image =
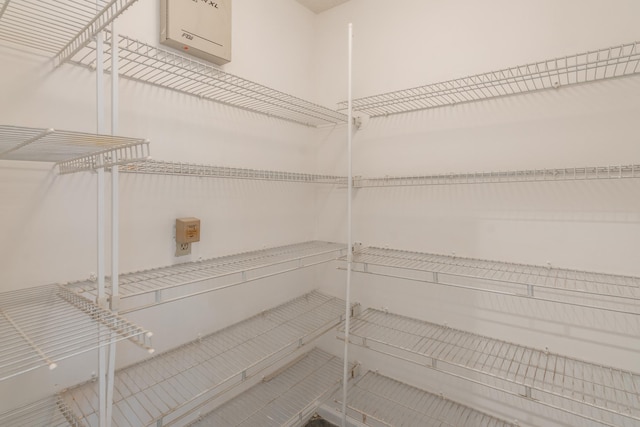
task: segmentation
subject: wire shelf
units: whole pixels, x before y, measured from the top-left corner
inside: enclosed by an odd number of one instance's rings
[[[368,178],[354,178],[354,187],[386,187],[440,185],[473,184],[535,182],[563,181],[608,180],[640,178],[640,165],[622,165],[620,166],[610,166],[588,167],[510,171],[499,171],[483,172],[439,174],[419,176],[391,176]]]
[[[448,399],[414,387],[374,372],[369,371],[363,376],[351,384],[348,391],[347,413],[349,417],[366,425],[379,426],[436,427],[512,427],[513,424],[486,414]],[[334,397],[335,401],[341,404],[342,396],[339,392]]]
[[[11,160],[53,162],[58,164],[61,173],[69,173],[94,169],[101,166],[106,167],[145,159],[149,154],[149,141],[140,139],[48,129],[0,125],[0,160]]]
[[[173,90],[249,111],[309,126],[316,126],[345,123],[348,117],[344,114],[225,72],[208,64],[158,48],[121,35],[119,40],[120,58],[120,75],[125,78]],[[91,42],[70,59],[76,64],[94,68],[96,60],[96,49],[95,42]],[[106,41],[110,44],[105,47],[105,71],[110,73],[110,59],[111,53],[110,40]]]
[[[589,52],[572,55],[451,80],[352,100],[353,109],[375,117],[409,112],[530,92],[570,85],[597,81],[640,73],[640,50],[637,42],[630,43]],[[347,109],[347,101],[339,102],[340,109]]]
[[[220,395],[277,362],[284,357],[340,324],[344,313],[344,301],[318,293],[312,292],[198,340],[116,372],[115,377],[113,413],[115,423],[120,427],[133,426],[166,425],[187,416]],[[98,396],[96,383],[88,383],[65,393],[65,400],[79,417],[90,426],[97,426]]]
[[[558,303],[635,315],[640,315],[640,278],[547,267],[450,256],[370,247],[358,251],[353,258],[354,271],[447,286]]]
[[[11,46],[20,46],[25,47],[35,52],[54,56],[56,65],[63,63],[100,31],[104,29],[123,12],[138,0],[78,0],[44,1],[0,0],[0,40]]]
[[[128,300],[133,308],[123,307],[119,312],[124,313],[178,300],[234,286],[334,260],[347,251],[345,245],[320,241],[312,241],[214,258],[198,262],[185,263],[149,270],[121,275],[119,279],[119,299],[124,302]],[[97,298],[97,284],[91,280],[64,285],[89,298]],[[229,282],[217,285],[211,282],[212,280],[226,278]],[[110,293],[110,278],[106,279],[107,292]],[[151,302],[146,297],[150,295],[154,298]],[[199,285],[197,289],[192,288]]]
[[[278,181],[294,182],[318,184],[336,184],[345,185],[347,181],[346,177],[327,175],[299,173],[226,167],[200,164],[147,160],[148,161],[131,163],[120,169],[121,172],[129,173],[171,175],[235,179]]]
[[[85,424],[78,420],[59,396],[53,396],[1,414],[0,415],[0,425],[4,426],[19,427],[85,427]]]
[[[540,403],[557,408],[573,408],[577,405],[584,409],[575,415],[590,413],[589,420],[593,417],[607,425],[631,425],[640,421],[640,377],[637,373],[600,365],[475,334],[415,319],[372,309],[368,309],[354,320],[351,332],[352,342],[379,352],[408,360],[416,356],[423,358],[418,364],[485,384],[493,384],[493,380],[500,380],[499,390],[514,394],[513,385],[517,386],[516,394],[533,399]]]
[[[114,337],[116,341],[127,339],[152,352],[150,341],[151,333],[127,321],[121,317],[107,310],[100,308],[88,300],[58,285],[48,285],[27,289],[0,293],[0,381],[8,379],[44,366],[55,369],[60,361],[97,348],[109,344]]]
[[[318,349],[314,349],[276,376],[253,387],[205,416],[201,420],[189,425],[194,427],[217,426],[251,427],[256,426],[301,426],[312,417],[319,404],[336,391],[341,385],[343,364],[341,359]]]

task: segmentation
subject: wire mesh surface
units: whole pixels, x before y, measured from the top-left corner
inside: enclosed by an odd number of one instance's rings
[[[95,168],[99,165],[106,166],[125,163],[131,161],[145,159],[148,155],[148,141],[140,139],[48,129],[0,125],[0,160],[13,160],[54,162],[59,163],[61,172],[66,173]]]
[[[184,416],[251,376],[256,374],[298,348],[338,325],[341,321],[344,313],[344,301],[316,292],[312,292],[208,336],[119,371],[115,375],[113,415],[115,425],[136,427],[150,425],[162,425]],[[65,393],[65,400],[78,416],[90,426],[97,426],[98,396],[96,383],[88,383]]]
[[[346,250],[345,245],[329,242],[312,241],[220,257],[197,262],[185,263],[149,270],[121,275],[119,279],[119,296],[123,300],[154,293],[156,300],[151,303],[143,302],[152,305],[191,295],[187,286],[204,282],[214,279],[239,276],[232,285],[244,283],[248,281],[283,273],[305,267],[334,260]],[[90,298],[97,297],[97,283],[90,281],[67,284],[69,288]],[[208,283],[203,283],[204,289],[195,292],[202,292],[225,288],[230,284],[218,286]],[[179,287],[178,294],[173,294],[164,299],[159,293]],[[110,278],[105,283],[110,294]],[[180,289],[187,289],[181,294]]]
[[[13,377],[44,366],[54,369],[59,361],[110,343],[114,331],[118,334],[116,340],[128,339],[150,351],[150,333],[118,316],[109,311],[100,308],[85,298],[57,285],[48,285],[29,289],[0,293],[0,381]]]
[[[411,386],[388,377],[369,371],[362,377],[350,385],[348,392],[348,416],[367,425],[419,427],[510,427],[514,424],[499,419],[445,398]],[[334,397],[338,402],[342,402],[342,396],[339,392]]]
[[[131,163],[120,169],[121,172],[130,173],[187,176],[238,179],[280,181],[322,184],[346,184],[346,177],[335,176],[331,175],[312,174],[288,172],[226,167],[200,164],[148,160],[143,162]]]
[[[407,186],[470,184],[528,182],[563,181],[578,181],[587,180],[640,178],[640,165],[623,165],[619,166],[582,167],[574,168],[546,169],[511,171],[482,172],[441,174],[417,176],[391,176],[367,178],[355,178],[353,187],[384,187]]]
[[[335,391],[341,385],[343,364],[341,359],[318,349],[313,349],[302,358],[275,377],[257,385],[216,409],[190,426],[235,426],[240,427],[271,426],[275,427],[301,425],[313,415],[317,406]]]
[[[120,73],[122,77],[170,89],[227,105],[309,126],[346,123],[347,118],[344,114],[237,76],[222,71],[208,64],[143,43],[121,35],[119,40],[120,58]],[[76,64],[93,67],[96,60],[95,43],[91,42],[70,60]],[[105,71],[110,72],[111,47],[105,45]]]
[[[49,54],[56,54],[56,60],[58,64],[64,61],[112,21],[137,0],[17,0],[0,0],[0,39],[5,44],[12,46],[22,46],[39,53]]]
[[[426,365],[445,372],[456,373],[478,380],[474,373],[481,374],[482,381],[493,378],[523,386],[519,393],[545,403],[558,404],[552,397],[557,396],[569,401],[603,410],[610,414],[600,414],[604,419],[613,414],[637,423],[640,419],[640,375],[636,373],[599,365],[435,324],[372,309],[368,309],[352,321],[351,333],[352,341],[384,353],[401,357],[410,354],[421,356],[430,360]]]
[[[59,396],[53,396],[48,398],[44,399],[4,413],[0,414],[0,426],[16,427],[85,427],[84,423],[80,422],[70,410]]]
[[[538,62],[417,87],[352,100],[354,111],[360,111],[374,117],[420,110],[511,95],[576,84],[632,75],[640,72],[640,49],[637,41],[627,44]],[[339,104],[342,110],[347,108],[347,102],[343,101]]]
[[[369,247],[358,251],[353,257],[354,271],[362,272],[488,292],[519,296],[542,300],[632,314],[640,314],[640,278],[538,266],[406,251]]]

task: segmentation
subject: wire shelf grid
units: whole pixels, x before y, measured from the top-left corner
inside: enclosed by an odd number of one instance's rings
[[[238,427],[271,426],[275,427],[288,426],[301,426],[312,416],[319,404],[336,391],[341,384],[343,363],[341,359],[318,349],[313,349],[278,375],[253,387],[205,416],[200,420],[189,425],[194,427],[217,426],[234,426]]]
[[[344,312],[344,301],[316,292],[312,292],[198,340],[116,372],[115,376],[113,413],[116,424],[122,427],[129,426],[167,425],[183,418],[215,398],[331,329],[335,328],[342,320]],[[96,383],[88,383],[67,392],[64,396],[67,403],[88,426],[97,426],[98,396]]]
[[[507,384],[514,384],[521,388],[518,394],[556,408],[560,397],[560,404],[570,408],[578,404],[586,408],[582,413],[586,413],[588,408],[596,409],[594,416],[599,417],[605,425],[624,425],[640,421],[640,375],[630,371],[604,366],[455,329],[420,320],[372,309],[368,309],[354,320],[351,332],[352,342],[401,359],[406,354],[427,358],[426,366],[447,373],[473,379],[479,374],[489,384],[491,379],[498,379],[506,384],[502,390],[511,393]]]
[[[52,396],[33,403],[0,414],[0,425],[4,426],[19,427],[85,427],[85,424],[78,420],[59,396]]]
[[[329,175],[300,173],[276,171],[226,167],[200,164],[147,160],[148,161],[131,163],[120,169],[121,172],[128,173],[169,175],[220,178],[294,182],[318,184],[335,184],[346,185],[346,177]]]
[[[149,270],[121,275],[119,279],[119,293],[121,301],[152,294],[155,299],[151,304],[145,300],[134,307],[139,309],[192,296],[188,286],[202,284],[204,288],[195,292],[197,295],[242,284],[251,281],[334,260],[346,251],[345,245],[329,242],[311,241],[301,243],[225,256],[197,262],[185,263]],[[97,284],[91,280],[64,285],[76,292],[91,298],[97,297]],[[222,278],[233,278],[240,275],[238,281],[221,285],[214,285],[207,281]],[[180,293],[165,297],[162,293],[175,289]],[[110,278],[106,279],[107,292],[110,293]],[[120,313],[127,313],[126,307]]]
[[[149,141],[141,139],[39,128],[35,128],[0,125],[0,160],[11,160],[53,162],[58,163],[61,173],[68,173],[125,163],[145,159],[149,153]]]
[[[0,381],[8,379],[45,366],[55,369],[60,361],[109,344],[113,338],[117,341],[128,339],[152,353],[150,339],[151,333],[127,321],[123,318],[58,285],[49,285],[22,290],[0,293],[0,374]]]
[[[631,42],[623,45],[572,55],[446,81],[357,99],[353,100],[353,109],[376,117],[409,112],[530,92],[632,75],[640,73],[640,49],[637,42]],[[347,101],[339,102],[340,109],[347,109]]]
[[[640,315],[640,278],[591,272],[459,257],[372,247],[360,249],[353,257],[354,271],[361,272],[473,290],[541,300],[635,315]]]
[[[371,187],[423,186],[432,185],[449,185],[472,184],[533,182],[609,180],[640,178],[640,165],[622,165],[618,166],[606,166],[527,170],[507,171],[499,171],[439,174],[418,176],[391,176],[354,179],[354,187],[358,188]]]
[[[128,79],[169,89],[226,105],[312,127],[344,123],[348,120],[345,114],[225,72],[211,65],[152,46],[125,36],[120,36],[118,44],[120,53],[119,67],[121,76]],[[90,42],[71,58],[71,62],[92,68],[96,61],[96,46],[94,42]],[[105,71],[110,72],[110,63],[111,49],[109,44],[105,49]],[[107,34],[107,42],[110,43],[111,34]]]
[[[349,385],[347,412],[349,417],[367,425],[382,426],[431,427],[512,427],[513,424],[494,417],[448,399],[414,387],[374,372],[369,371],[363,376]],[[337,393],[333,398],[338,402],[342,402],[342,396]]]

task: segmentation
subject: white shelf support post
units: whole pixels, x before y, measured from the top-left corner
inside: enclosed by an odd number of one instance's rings
[[[349,23],[348,28],[348,109],[347,132],[348,171],[347,182],[347,266],[347,277],[345,301],[346,301],[344,355],[343,359],[344,363],[343,370],[342,423],[342,427],[347,427],[347,395],[349,372],[348,353],[351,307],[350,297],[351,289],[351,275],[353,254],[352,235],[352,191],[353,187],[352,164],[352,130],[353,126],[352,107],[352,23]]]

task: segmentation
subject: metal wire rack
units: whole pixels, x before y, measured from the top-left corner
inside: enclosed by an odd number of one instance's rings
[[[72,0],[50,1],[0,0],[0,40],[11,46],[22,46],[39,53],[54,55],[56,65],[63,63],[94,36],[106,27],[137,0]]]
[[[243,284],[252,281],[335,260],[346,252],[345,244],[318,241],[301,243],[220,257],[197,262],[186,263],[144,271],[124,274],[119,277],[119,287],[120,301],[130,305],[121,307],[120,314],[178,300],[209,292]],[[91,280],[66,284],[68,288],[89,298],[97,298],[97,284]],[[225,284],[216,284],[211,281],[215,279],[229,279]],[[106,282],[107,292],[110,293],[110,278]],[[152,296],[153,301],[149,302],[148,296]]]
[[[277,362],[297,349],[339,325],[344,315],[344,301],[316,292],[312,292],[198,340],[116,372],[115,376],[113,413],[114,421],[119,427],[130,426],[168,425],[185,417],[218,396]],[[64,394],[65,400],[83,422],[90,426],[98,426],[98,406],[97,383],[87,383]]]
[[[78,420],[65,403],[59,396],[52,396],[7,412],[0,414],[0,425],[4,426],[19,427],[85,427],[85,424]]]
[[[353,258],[354,271],[447,286],[558,303],[635,315],[640,315],[640,278],[547,267],[451,256],[369,247],[356,252]],[[340,259],[345,262],[345,256]]]
[[[349,417],[366,425],[373,426],[442,427],[512,427],[513,424],[494,417],[435,394],[419,389],[385,376],[370,371],[349,385],[347,412]],[[341,404],[342,396],[338,392],[333,398]]]
[[[385,187],[410,186],[471,184],[529,182],[566,181],[605,180],[640,178],[640,165],[622,165],[617,166],[582,167],[572,168],[523,170],[517,171],[500,171],[440,174],[417,176],[391,176],[368,178],[354,178],[354,187]]]
[[[277,427],[286,426],[301,426],[311,418],[319,404],[336,391],[340,387],[342,376],[342,360],[316,348],[305,354],[302,358],[274,377],[257,385],[216,409],[190,426],[234,426],[238,427],[269,426]]]
[[[54,370],[60,361],[99,347],[109,344],[116,333],[116,341],[127,339],[152,352],[150,340],[151,333],[127,321],[123,318],[58,285],[49,285],[27,289],[0,293],[0,381],[46,366]]]
[[[346,123],[347,118],[344,114],[223,71],[208,64],[158,48],[121,35],[119,39],[120,61],[120,75],[125,78],[173,90],[249,111],[309,126],[315,126]],[[95,67],[96,49],[95,42],[90,42],[71,58],[70,62],[89,67]],[[110,45],[105,47],[105,71],[110,72],[110,62],[111,50]],[[107,34],[108,44],[112,35]]]
[[[60,173],[69,173],[94,169],[98,167],[107,167],[145,159],[149,154],[149,141],[141,139],[49,129],[0,125],[0,160],[12,160],[54,162],[58,164]]]
[[[121,172],[128,173],[169,175],[237,179],[279,181],[320,184],[336,184],[345,185],[347,180],[346,177],[329,175],[298,173],[288,172],[226,167],[201,164],[185,163],[150,160],[145,160],[147,161],[131,163],[120,169]]]
[[[543,404],[601,422],[606,425],[621,426],[633,425],[640,420],[640,374],[580,360],[423,321],[372,309],[368,309],[352,321],[351,340],[354,344],[438,370],[483,384],[490,384],[495,388],[508,393],[515,393]]]
[[[632,75],[640,73],[640,50],[636,41],[627,44],[538,62],[446,81],[352,100],[354,111],[361,111],[373,117],[383,116],[464,103],[529,92]],[[347,109],[347,101],[339,102],[340,109]]]

